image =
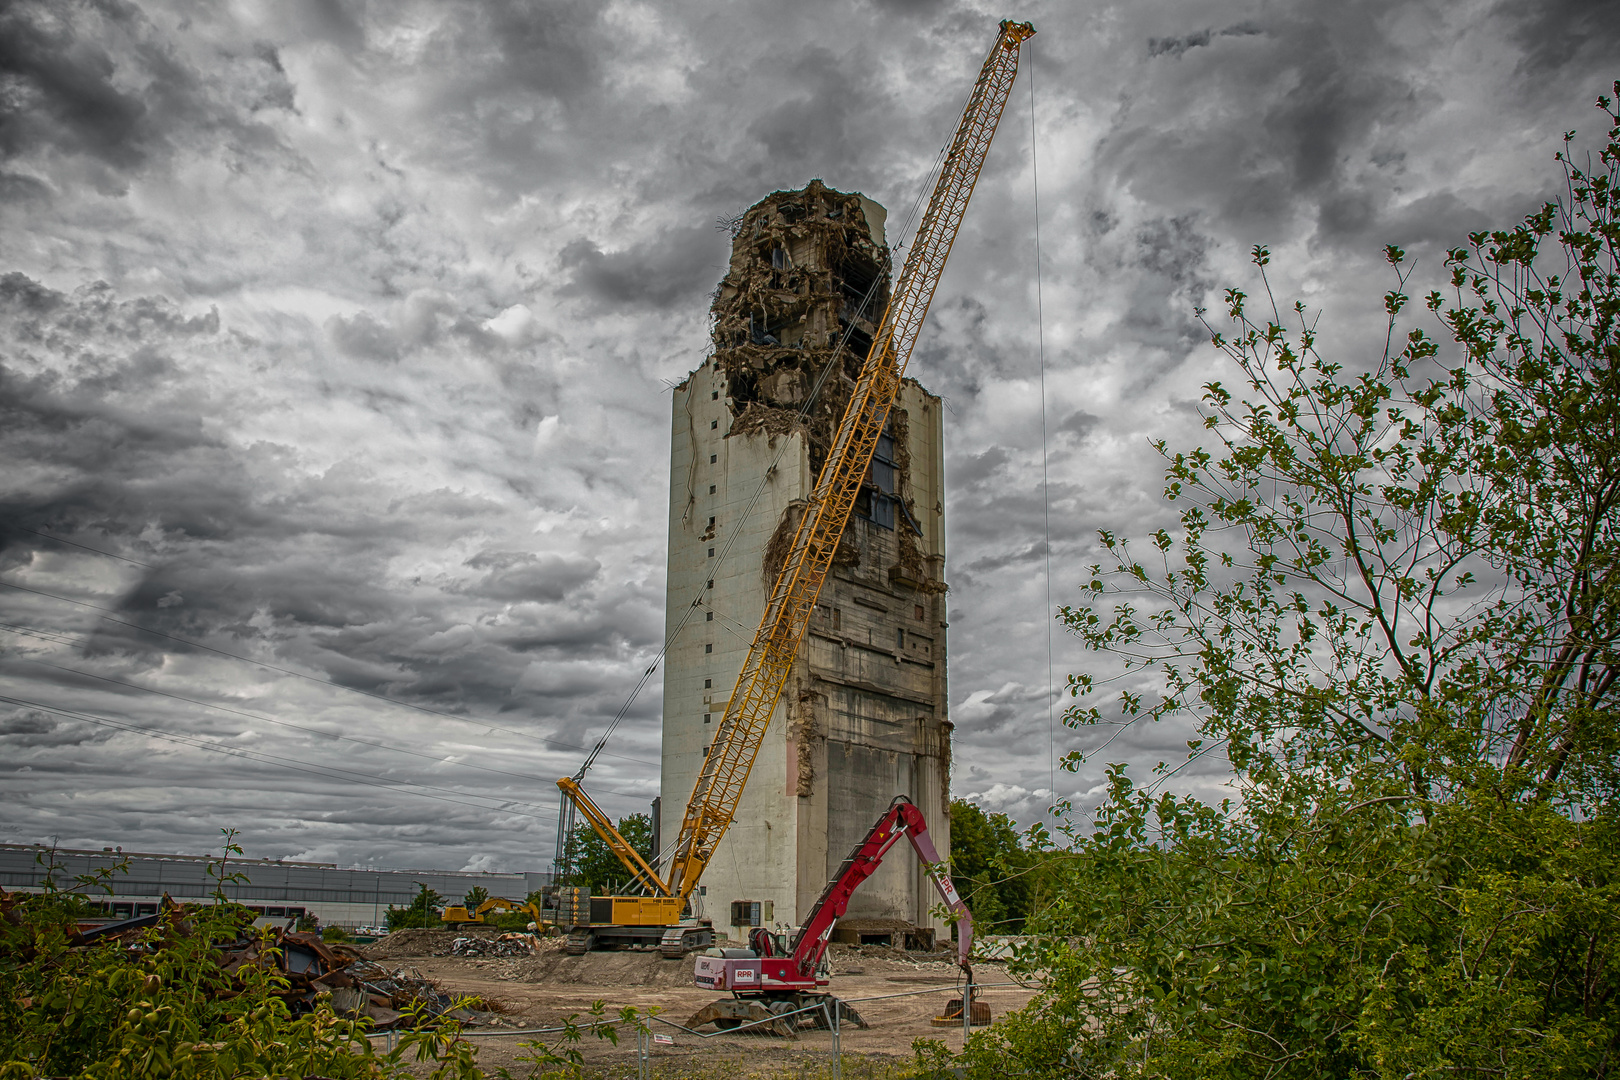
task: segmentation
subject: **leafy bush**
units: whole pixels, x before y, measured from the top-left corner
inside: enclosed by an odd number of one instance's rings
[[[1042,877],[1037,852],[1028,849],[1011,818],[1001,813],[986,814],[980,807],[961,799],[952,799],[950,806],[951,834],[951,875],[954,886],[971,909],[976,934],[1019,934],[1036,902]]]
[[[567,870],[562,884],[588,887],[599,893],[608,893],[624,887],[631,875],[606,842],[588,825],[578,825],[565,842],[562,864]],[[649,814],[635,813],[621,818],[616,825],[619,833],[644,859],[651,860],[654,856],[652,849],[652,822]]]
[[[386,912],[386,925],[390,931],[411,928],[437,928],[443,925],[439,914],[444,897],[424,884],[418,882],[419,892],[408,906],[402,908],[391,905]]]
[[[1271,303],[1264,248],[1254,251],[1266,295],[1227,291],[1228,326],[1210,333],[1243,376],[1243,391],[1206,386],[1206,425],[1219,447],[1165,454],[1167,498],[1183,507],[1179,530],[1154,533],[1144,553],[1105,531],[1114,566],[1090,568],[1089,603],[1062,612],[1087,646],[1126,667],[1121,697],[1099,705],[1097,675],[1075,675],[1071,724],[1117,727],[1176,714],[1196,719],[1187,762],[1224,752],[1242,800],[1213,806],[1163,790],[1179,766],[1162,765],[1144,786],[1110,765],[1107,796],[1091,823],[1068,819],[1069,852],[1052,862],[1061,886],[1031,927],[1049,936],[1028,962],[1045,970],[1047,990],[1026,1009],[970,1041],[967,1061],[975,1075],[1280,1078],[1612,1075],[1620,1055],[1620,433],[1620,108],[1598,99],[1612,125],[1596,165],[1578,166],[1564,143],[1565,195],[1512,229],[1477,233],[1448,255],[1449,291],[1424,297],[1447,342],[1405,322],[1410,268],[1392,246],[1384,354],[1360,374],[1324,355],[1309,311]]]
[[[248,963],[228,972],[219,962],[215,943],[233,940],[252,922],[252,912],[224,900],[224,884],[234,879],[222,859],[210,865],[218,883],[214,904],[167,907],[155,925],[133,938],[72,946],[77,917],[85,913],[84,891],[101,888],[110,893],[107,870],[62,888],[48,872],[43,895],[6,895],[0,930],[0,1080],[30,1080],[42,1076],[73,1076],[91,1080],[132,1080],[162,1077],[177,1080],[215,1080],[251,1076],[319,1076],[342,1080],[386,1080],[414,1076],[405,1061],[434,1062],[433,1078],[477,1080],[472,1054],[454,1024],[404,1033],[393,1051],[379,1055],[364,1037],[366,1024],[337,1017],[323,995],[310,1012],[294,1018],[276,991],[286,984],[273,965]],[[227,832],[225,855],[241,854]]]

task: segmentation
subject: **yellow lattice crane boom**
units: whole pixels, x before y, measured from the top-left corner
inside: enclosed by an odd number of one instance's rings
[[[732,819],[881,435],[1018,70],[1021,43],[1035,32],[1031,24],[1003,21],[941,167],[940,175],[828,456],[797,529],[792,548],[779,575],[687,807],[666,879],[671,892],[684,897],[692,892]]]
[[[875,451],[1018,71],[1021,44],[1036,32],[1030,23],[1003,21],[941,165],[940,174],[834,440],[777,579],[685,811],[666,877],[661,881],[579,788],[580,774],[558,784],[651,895],[635,905],[644,912],[676,911],[693,892],[733,817]],[[676,931],[662,938],[666,955],[679,955],[684,938]],[[628,911],[633,898],[601,898],[618,922],[620,900]]]

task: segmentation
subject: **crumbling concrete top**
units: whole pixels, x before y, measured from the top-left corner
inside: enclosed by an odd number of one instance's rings
[[[733,248],[728,272],[716,291],[711,313],[714,361],[723,373],[734,422],[732,434],[806,429],[816,469],[834,434],[889,297],[889,252],[884,240],[885,209],[863,195],[837,191],[814,179],[802,190],[773,192],[732,222]],[[837,362],[805,423],[796,419],[822,373],[836,358]]]

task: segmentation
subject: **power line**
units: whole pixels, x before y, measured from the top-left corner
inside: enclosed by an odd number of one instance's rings
[[[28,533],[63,544],[101,555],[148,569],[157,569],[159,567],[95,548],[36,530],[24,528],[19,526],[12,526],[16,531]]]
[[[465,717],[372,692],[230,652],[114,617],[109,609],[49,592],[0,580],[0,585],[100,612],[103,620],[202,650],[310,681],[420,712],[479,727],[570,750],[582,751],[586,747],[503,727],[474,717]],[[616,759],[650,766],[656,763],[623,755],[608,754]]]
[[[544,821],[542,814],[510,809],[511,805],[530,806],[537,810],[545,809],[533,804],[478,795],[453,789],[404,781],[391,781],[369,774],[232,747],[226,747],[198,738],[160,729],[130,724],[97,715],[0,694],[0,701],[28,708],[38,709],[97,725],[271,765],[328,780],[336,779],[487,811],[511,814]],[[506,805],[486,806],[460,799],[431,794],[431,790],[507,803]]]

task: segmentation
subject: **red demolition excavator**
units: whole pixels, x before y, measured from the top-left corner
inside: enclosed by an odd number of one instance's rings
[[[878,869],[887,853],[903,836],[908,839],[957,924],[957,961],[965,976],[964,998],[972,1002],[972,922],[970,912],[956,891],[929,836],[922,812],[901,794],[849,855],[825,888],[789,947],[784,936],[762,927],[751,930],[748,948],[711,948],[696,958],[695,981],[700,988],[731,992],[732,998],[713,1001],[689,1019],[686,1026],[692,1028],[711,1022],[723,1030],[750,1024],[789,1037],[802,1023],[824,1028],[832,1020],[832,1010],[837,1008],[839,1021],[868,1026],[849,1004],[820,991],[829,984],[826,954],[831,933],[857,888]],[[988,1005],[973,1001],[973,1024],[989,1023]],[[961,1018],[961,1001],[956,1000],[954,1016]]]

